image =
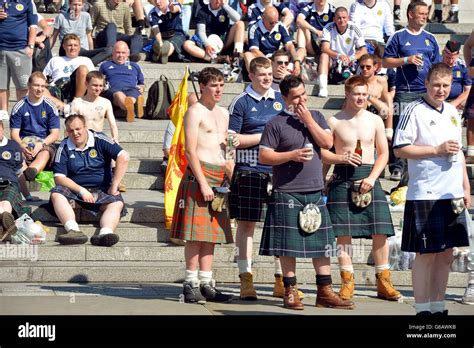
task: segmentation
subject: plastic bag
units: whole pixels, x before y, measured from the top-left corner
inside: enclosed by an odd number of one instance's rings
[[[396,228],[395,231],[395,236],[390,237],[388,238],[389,250],[389,259],[390,269],[396,271],[400,270],[404,271],[412,268],[412,264],[415,258],[416,254],[417,253],[401,251],[401,247],[402,231]]]
[[[38,173],[35,179],[35,181],[41,184],[41,186],[40,191],[49,192],[55,185],[54,176],[52,171],[43,171],[39,173]]]
[[[15,224],[17,228],[17,232],[11,237],[13,244],[43,244],[46,240],[46,232],[41,222],[35,222],[26,214],[24,214],[16,220]]]
[[[406,200],[407,191],[408,187],[406,186],[404,186],[399,188],[390,194],[391,204],[394,205],[398,205],[405,204]]]

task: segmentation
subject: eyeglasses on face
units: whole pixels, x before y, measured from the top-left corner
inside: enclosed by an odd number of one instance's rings
[[[360,67],[362,70],[369,69],[370,69],[374,66],[370,65],[360,65]]]
[[[276,64],[281,65],[285,64],[283,65],[288,66],[290,62],[288,61],[276,61]]]

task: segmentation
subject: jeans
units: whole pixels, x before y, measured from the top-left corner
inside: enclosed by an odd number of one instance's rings
[[[112,47],[116,42],[121,40],[126,42],[130,49],[130,54],[135,54],[140,52],[143,46],[143,40],[141,35],[127,35],[122,33],[118,33],[116,25],[113,23],[109,23],[103,30],[98,33],[96,37],[96,41],[97,47]]]

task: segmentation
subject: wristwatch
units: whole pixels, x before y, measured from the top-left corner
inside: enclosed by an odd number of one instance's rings
[[[28,47],[32,49],[34,49],[35,45],[33,44],[29,44]]]

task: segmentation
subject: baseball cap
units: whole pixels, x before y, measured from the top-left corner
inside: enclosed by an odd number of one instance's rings
[[[451,52],[454,53],[459,52],[461,47],[461,43],[457,41],[452,40],[448,40],[446,44],[446,49]]]

